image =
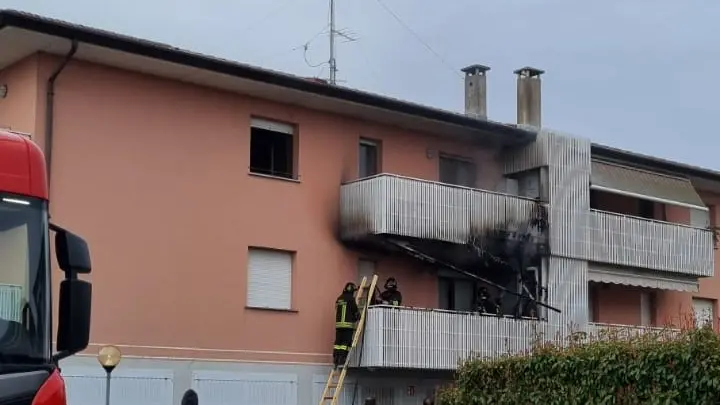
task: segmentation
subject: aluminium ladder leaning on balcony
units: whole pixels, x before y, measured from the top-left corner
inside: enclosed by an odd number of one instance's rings
[[[360,318],[355,329],[350,350],[344,364],[340,367],[334,368],[331,370],[322,394],[319,405],[337,405],[341,394],[347,371],[347,366],[350,360],[353,350],[356,346],[363,331],[365,323],[365,319],[368,307],[370,304],[370,298],[375,291],[378,279],[378,275],[373,275],[369,285],[367,283],[367,277],[363,277],[359,288],[356,294],[355,300],[358,306],[361,307]]]

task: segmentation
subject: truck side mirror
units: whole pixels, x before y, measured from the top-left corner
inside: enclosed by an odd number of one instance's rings
[[[84,239],[52,223],[50,227],[55,233],[55,248],[58,264],[65,274],[65,279],[60,283],[59,302],[59,312],[57,338],[57,348],[58,352],[54,357],[56,361],[86,349],[89,344],[90,332],[92,287],[91,283],[78,279],[77,274],[87,274],[91,272],[91,262],[88,245]]]
[[[92,288],[91,283],[75,278],[67,278],[60,283],[59,304],[59,313],[57,339],[58,360],[84,350],[89,345],[90,331],[91,305]]]
[[[57,260],[60,267],[66,274],[70,273],[79,274],[89,274],[92,268],[88,245],[84,239],[60,227],[53,225],[52,228],[56,233],[55,238],[55,247]]]

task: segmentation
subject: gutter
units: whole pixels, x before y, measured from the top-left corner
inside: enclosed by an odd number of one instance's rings
[[[56,80],[63,71],[75,54],[78,48],[78,44],[77,40],[72,40],[71,45],[71,49],[49,78],[47,82],[46,93],[45,124],[45,141],[44,139],[48,190],[48,196],[50,191],[52,168],[53,147],[54,125],[54,112],[55,86]]]

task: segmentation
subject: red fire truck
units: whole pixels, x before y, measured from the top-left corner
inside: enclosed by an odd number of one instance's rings
[[[60,227],[50,223],[48,212],[48,189],[45,160],[42,150],[27,137],[0,130],[0,405],[67,405],[64,383],[58,368],[59,360],[84,350],[89,344],[91,285],[77,276],[92,271],[88,246],[83,239]],[[57,263],[64,276],[59,288],[56,351],[52,349],[52,322],[50,236],[51,230],[54,234]]]

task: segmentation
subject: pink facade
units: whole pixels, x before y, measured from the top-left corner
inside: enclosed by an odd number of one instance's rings
[[[94,266],[93,344],[113,342],[129,345],[128,354],[326,363],[333,332],[331,304],[345,281],[357,279],[357,254],[343,247],[337,238],[340,183],[357,177],[357,148],[360,137],[382,142],[382,171],[436,181],[438,160],[426,158],[427,149],[466,156],[468,145],[421,134],[180,83],[88,63],[72,62],[58,81],[51,192],[53,220],[71,224],[92,245]],[[59,59],[46,55],[34,55],[0,73],[0,82],[7,83],[13,94],[0,102],[0,125],[30,134],[42,146],[44,91],[38,91]],[[245,309],[247,246],[257,246],[298,252],[294,262],[292,313]],[[261,116],[298,125],[298,181],[288,181],[248,174],[250,116]],[[378,268],[381,277],[392,273],[399,281],[408,306],[431,307],[437,303],[437,279],[429,272],[419,274],[404,261],[383,260]],[[478,150],[469,155],[479,162],[480,183],[489,187],[501,178],[491,150]],[[217,349],[221,351],[193,350],[189,348]]]
[[[357,259],[381,259],[371,252],[364,254],[345,248],[337,238],[340,183],[358,178],[358,145],[361,138],[377,141],[381,146],[380,171],[421,179],[438,180],[438,152],[473,158],[478,166],[479,187],[494,190],[503,176],[496,150],[472,147],[466,142],[297,107],[81,61],[71,61],[57,83],[51,190],[53,220],[72,225],[92,246],[95,271],[92,276],[94,291],[92,353],[100,343],[120,343],[128,355],[292,363],[328,363],[333,330],[331,304],[344,282],[357,279]],[[0,125],[28,133],[44,148],[45,82],[60,58],[38,53],[0,71],[0,82],[9,86],[8,98],[0,100]],[[294,251],[291,312],[246,309],[247,247],[261,247]],[[296,125],[296,181],[249,174],[250,117],[261,117]],[[438,307],[437,273],[407,260],[382,258],[377,264],[381,279],[393,274],[398,280],[407,306]],[[599,286],[594,296],[594,322],[640,325],[640,288],[608,284]],[[720,284],[715,277],[702,280],[698,294],[655,290],[652,324],[663,325],[692,310],[692,296],[718,300]],[[598,209],[636,215],[633,199],[605,194],[598,203]],[[687,224],[688,211],[656,206],[657,218]],[[706,203],[714,205],[719,197],[705,192]]]

